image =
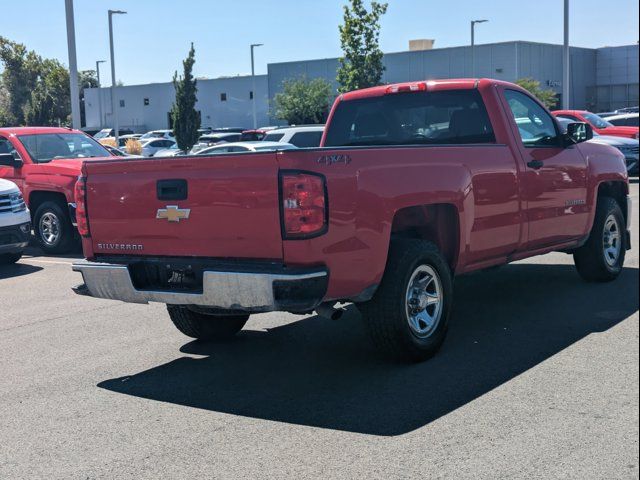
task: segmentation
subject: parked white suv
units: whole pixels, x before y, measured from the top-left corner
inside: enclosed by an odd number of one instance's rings
[[[30,215],[22,196],[16,184],[7,180],[0,179],[0,264],[8,264],[17,262],[21,257],[24,250],[28,245],[31,232],[31,220]]]
[[[318,125],[316,126],[306,126],[279,128],[269,131],[265,136],[262,141],[289,143],[299,148],[308,148],[319,147],[324,129],[324,125]]]

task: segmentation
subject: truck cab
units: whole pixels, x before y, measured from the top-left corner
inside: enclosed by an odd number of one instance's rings
[[[0,154],[2,158],[0,165],[0,178],[12,181],[18,186],[32,214],[33,228],[37,242],[44,252],[48,254],[66,253],[76,244],[74,187],[81,170],[83,162],[95,158],[112,157],[104,147],[81,131],[56,127],[17,127],[15,128],[0,128]]]

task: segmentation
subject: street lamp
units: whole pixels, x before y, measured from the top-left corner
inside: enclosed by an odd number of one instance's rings
[[[256,90],[255,75],[254,52],[254,48],[259,47],[264,45],[262,44],[250,44],[251,56],[251,65],[252,87],[252,106],[253,128],[254,130],[257,129],[257,123],[256,102]]]
[[[128,12],[117,10],[108,10],[109,37],[110,45],[111,76],[112,77],[111,92],[113,125],[115,138],[116,148],[119,143],[119,132],[118,117],[115,92],[116,86],[115,66],[114,59],[113,30],[112,21],[112,16],[116,14],[125,14]]]
[[[99,114],[99,125],[101,130],[103,126],[102,101],[100,76],[100,66],[99,68],[100,63],[105,63],[107,62],[103,60],[99,60],[97,61],[96,62],[96,68],[97,82],[98,92]]]
[[[472,67],[472,76],[474,79],[476,75],[475,70],[475,24],[484,23],[489,21],[485,19],[480,19],[482,20],[472,20],[471,23],[471,45]]]

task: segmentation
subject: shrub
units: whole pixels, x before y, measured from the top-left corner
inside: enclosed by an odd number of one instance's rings
[[[100,139],[99,142],[100,144],[112,147],[117,148],[117,144],[116,143],[115,138],[111,137],[107,137],[107,138]]]
[[[141,155],[142,153],[142,145],[140,141],[134,138],[131,138],[126,141],[125,145],[125,149],[127,153],[134,155]]]

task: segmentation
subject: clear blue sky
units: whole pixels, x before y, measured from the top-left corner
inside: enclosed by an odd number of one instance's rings
[[[107,9],[128,10],[128,15],[114,17],[117,77],[126,84],[169,81],[187,53],[191,41],[196,48],[195,75],[210,77],[250,73],[249,43],[265,43],[256,52],[257,73],[266,73],[266,63],[333,57],[340,55],[337,26],[341,21],[343,0],[180,0],[75,0],[75,16],[78,63],[80,69],[94,69],[95,60],[109,60]],[[490,22],[476,27],[476,43],[524,40],[562,44],[563,0],[540,0],[534,1],[502,0],[482,1],[388,0],[389,9],[382,22],[381,47],[384,52],[407,51],[409,39],[436,38],[435,47],[455,46],[469,43],[469,23],[470,19],[487,18]],[[64,0],[13,0],[2,3],[1,35],[22,43],[46,57],[54,57],[68,65],[64,4]],[[632,44],[638,41],[638,0],[571,0],[571,45],[587,47]],[[109,85],[109,63],[101,65],[103,84]]]

